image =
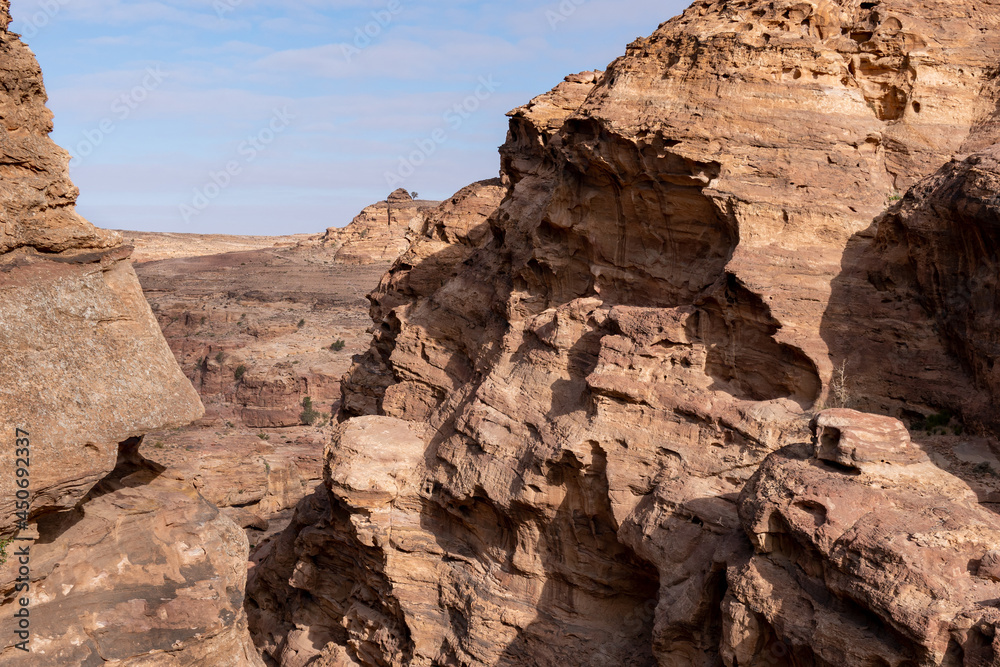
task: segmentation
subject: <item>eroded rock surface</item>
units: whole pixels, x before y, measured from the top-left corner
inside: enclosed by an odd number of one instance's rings
[[[971,425],[998,427],[997,399],[1000,394],[1000,372],[996,365],[1000,344],[995,324],[998,312],[996,293],[998,226],[997,192],[1000,185],[1000,164],[997,146],[965,158],[953,160],[912,189],[868,230],[851,241],[845,254],[845,271],[836,279],[825,326],[827,338],[848,363],[856,404],[867,409],[906,414],[916,406],[931,404]],[[871,325],[856,328],[852,346],[847,330],[850,320],[843,316],[847,310],[866,316]],[[904,392],[886,386],[911,384]]]
[[[329,251],[337,262],[356,265],[376,264],[393,261],[406,251],[412,241],[422,228],[425,213],[439,203],[432,201],[415,201],[407,190],[399,189],[389,195],[386,201],[377,203],[364,209],[350,224],[343,228],[331,227],[320,240],[321,245]]]
[[[135,441],[126,446],[115,473],[101,481],[74,512],[47,515],[38,521],[38,539],[31,547],[31,653],[25,653],[9,645],[0,655],[2,664],[61,667],[68,665],[164,666],[171,667],[210,665],[241,667],[262,664],[248,636],[243,604],[248,546],[244,532],[195,491],[188,480],[172,478],[134,454]],[[3,605],[4,613],[14,607]]]
[[[174,355],[204,401],[208,419],[217,422],[229,421],[254,429],[298,426],[305,396],[311,398],[317,410],[331,414],[340,397],[340,377],[350,368],[352,356],[364,350],[369,338],[366,293],[378,282],[388,263],[352,267],[334,262],[329,251],[314,247],[273,247],[267,249],[155,261],[135,265],[147,297]]]
[[[7,639],[0,662],[13,665],[260,665],[247,633],[242,603],[247,545],[241,530],[202,498],[190,483],[161,479],[133,455],[142,435],[154,429],[181,426],[204,413],[198,396],[177,365],[146,302],[119,235],[94,228],[74,211],[77,191],[68,178],[68,155],[47,137],[52,125],[39,67],[29,49],[9,30],[9,1],[0,2],[0,246],[0,434],[5,463],[0,480],[0,535],[28,538],[31,550],[30,591],[15,591],[20,563],[13,558],[0,568],[0,628]],[[16,610],[22,597],[31,600],[31,654],[13,648]],[[15,514],[17,467],[30,470],[27,515]]]
[[[785,660],[822,667],[837,665],[995,665],[1000,659],[1000,611],[995,604],[1000,592],[993,565],[1000,539],[1000,516],[982,507],[967,484],[935,465],[909,438],[903,425],[894,419],[841,410],[821,413],[817,419],[815,445],[793,445],[769,456],[740,497],[740,517],[757,553],[732,565],[727,578],[730,587],[723,605],[725,620],[723,659],[727,667],[772,665],[775,652],[764,647],[777,636],[784,645]]]
[[[699,2],[599,73],[582,73],[512,114],[508,141],[501,151],[505,197],[480,233],[433,247],[419,238],[372,295],[376,331],[371,350],[345,378],[341,418],[347,420],[328,455],[332,472],[358,448],[352,434],[376,414],[387,429],[417,432],[420,440],[386,433],[384,447],[406,447],[395,470],[358,457],[379,470],[368,487],[335,479],[299,507],[298,517],[257,566],[250,588],[251,624],[267,654],[280,664],[377,665],[653,665],[687,667],[752,664],[885,666],[993,664],[984,647],[993,641],[989,588],[922,550],[908,551],[906,521],[928,534],[937,498],[950,499],[979,533],[965,537],[958,522],[946,523],[934,539],[956,541],[959,554],[991,564],[992,517],[959,482],[918,457],[896,422],[862,425],[855,416],[824,413],[847,435],[823,462],[801,455],[819,484],[855,468],[892,465],[899,486],[860,494],[866,503],[904,502],[885,515],[898,550],[867,551],[879,529],[877,514],[855,546],[870,563],[884,557],[917,588],[897,604],[880,593],[895,585],[826,551],[795,563],[836,564],[849,574],[828,581],[812,570],[788,583],[789,613],[764,606],[782,597],[742,565],[768,560],[751,552],[740,495],[758,470],[797,469],[786,447],[809,440],[809,421],[817,407],[854,400],[912,421],[937,422],[936,410],[963,395],[982,407],[986,390],[951,356],[949,342],[932,328],[915,336],[913,356],[873,355],[863,364],[850,355],[872,336],[903,349],[920,321],[875,300],[851,301],[850,288],[866,289],[854,250],[872,242],[873,222],[900,194],[958,154],[996,141],[996,3],[887,2]],[[958,586],[931,615],[917,612],[934,576]],[[821,608],[813,617],[794,611],[800,584]],[[858,643],[835,653],[833,636],[841,625]],[[918,472],[945,491],[907,488]],[[979,286],[974,299],[995,301],[995,281]],[[289,595],[297,602],[285,611],[275,602]],[[301,592],[322,589],[321,600]]]

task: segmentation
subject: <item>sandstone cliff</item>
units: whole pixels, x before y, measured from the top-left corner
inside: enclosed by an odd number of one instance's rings
[[[247,548],[245,536],[187,483],[156,478],[159,470],[135,455],[140,436],[153,429],[184,424],[202,415],[201,401],[175,362],[145,299],[118,234],[97,230],[74,211],[77,191],[68,178],[68,155],[47,137],[52,125],[39,67],[28,48],[9,30],[9,1],[0,2],[0,274],[0,431],[6,460],[0,480],[0,534],[32,539],[30,576],[31,654],[13,648],[14,612],[25,593],[14,590],[20,567],[13,558],[0,569],[0,624],[7,639],[0,660],[4,665],[260,665],[249,641],[242,604]],[[19,527],[15,509],[17,481],[29,478],[27,522]],[[17,465],[31,473],[27,478],[14,475]],[[16,451],[28,447],[30,457]]]
[[[325,486],[299,506],[293,525],[262,556],[249,582],[251,625],[259,646],[279,665],[815,665],[993,665],[1000,660],[995,609],[996,519],[982,502],[996,502],[994,433],[990,430],[995,334],[986,324],[997,298],[989,155],[949,166],[882,215],[901,194],[956,156],[997,142],[998,4],[906,0],[834,2],[698,2],[600,73],[579,74],[511,115],[509,139],[501,151],[505,198],[482,226],[418,239],[372,295],[375,334],[371,349],[344,381],[342,420],[328,450]],[[826,411],[808,428],[817,409],[847,404],[893,417]],[[920,433],[913,443],[896,416]]]
[[[389,195],[386,201],[377,203],[364,209],[350,224],[342,228],[330,227],[319,242],[330,251],[337,262],[356,265],[375,264],[394,261],[406,250],[423,225],[424,213],[439,203],[430,201],[415,201],[407,190],[399,189]]]

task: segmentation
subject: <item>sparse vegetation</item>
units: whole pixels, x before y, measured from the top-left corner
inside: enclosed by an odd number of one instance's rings
[[[220,351],[216,354],[215,358],[218,363],[221,364],[223,363],[225,356],[224,351]]]
[[[831,381],[830,388],[830,395],[831,407],[838,408],[848,408],[851,398],[848,388],[849,380],[846,369],[846,359],[839,367],[835,367]]]
[[[234,423],[230,421],[226,421],[226,427],[231,429],[236,427]]]
[[[298,322],[297,327],[301,329],[302,328],[306,325],[306,320],[304,319],[302,319]]]
[[[165,447],[165,443],[161,441],[157,441],[154,445],[154,448],[159,449],[164,449]]]
[[[236,369],[234,373],[235,378],[238,382],[242,380],[245,375],[247,371],[247,366],[240,364]]]
[[[346,345],[345,341],[343,339],[339,339],[330,345],[330,351],[339,351],[343,350]]]
[[[898,201],[902,199],[902,195],[898,192],[894,192],[894,193],[890,195],[888,199],[890,203],[891,202],[895,202]]]
[[[263,433],[258,433],[257,436],[260,440],[265,441],[269,441],[270,439],[270,435]]]
[[[911,430],[916,431],[923,431],[930,435],[945,435],[952,434],[956,436],[960,436],[964,434],[966,430],[966,425],[959,420],[949,410],[943,410],[912,422],[911,425]]]
[[[419,197],[419,193],[416,191],[411,191],[410,194],[411,198],[415,200],[417,200]]]
[[[325,426],[329,421],[331,417],[329,413],[315,411],[311,397],[306,396],[302,402],[303,411],[300,415],[300,420],[305,424],[310,426],[314,425]]]
[[[7,549],[11,544],[13,542],[13,538],[7,538],[0,541],[0,565],[5,565],[8,559],[8,554]]]
[[[926,420],[926,428],[928,432],[935,431],[940,428],[949,425],[952,419],[951,413],[946,410],[941,412],[930,415]]]
[[[301,404],[304,410],[300,413],[300,419],[303,424],[312,426],[320,417],[320,413],[314,410],[311,397],[308,396],[303,399]]]

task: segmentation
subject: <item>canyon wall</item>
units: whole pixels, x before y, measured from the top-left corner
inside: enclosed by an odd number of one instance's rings
[[[74,212],[78,192],[68,178],[69,155],[49,140],[52,122],[38,64],[28,47],[10,30],[9,1],[0,2],[0,300],[0,433],[4,454],[0,488],[0,534],[19,540],[4,547],[8,560],[0,569],[0,624],[5,640],[0,660],[5,665],[257,665],[261,663],[248,638],[242,604],[248,546],[242,531],[182,480],[172,479],[136,454],[141,435],[154,429],[185,425],[204,411],[195,391],[179,369],[146,302],[118,234],[97,229]],[[22,597],[30,602],[30,649],[28,653],[13,646]],[[30,549],[30,574],[25,575],[15,549]]]
[[[375,332],[371,348],[344,380],[340,424],[326,453],[325,485],[299,505],[291,526],[261,554],[248,584],[250,625],[264,656],[278,665],[398,665],[925,666],[997,664],[996,600],[996,438],[991,428],[996,334],[986,325],[996,303],[992,153],[942,165],[997,142],[998,4],[910,0],[754,2],[697,2],[600,72],[584,72],[511,113],[509,138],[501,151],[504,199],[479,225],[452,227],[446,214],[418,237],[371,297]],[[477,185],[455,199],[457,208],[473,204]]]
[[[438,205],[437,201],[416,201],[405,189],[396,189],[386,200],[367,207],[346,226],[329,228],[320,240],[320,244],[331,253],[335,261],[347,264],[362,265],[392,262],[404,252],[422,228],[425,213]]]

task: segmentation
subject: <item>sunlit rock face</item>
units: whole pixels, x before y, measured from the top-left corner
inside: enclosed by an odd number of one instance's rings
[[[327,484],[299,506],[298,517],[258,564],[250,583],[250,624],[260,647],[280,665],[665,665],[673,667],[992,665],[995,621],[973,601],[995,598],[970,561],[987,557],[996,523],[978,501],[996,497],[995,485],[948,452],[932,461],[900,455],[905,427],[949,410],[970,422],[987,414],[994,349],[981,343],[975,305],[997,300],[990,251],[960,265],[960,276],[934,276],[934,253],[921,253],[921,228],[881,215],[908,190],[957,156],[996,142],[998,3],[891,1],[877,2],[700,2],[633,45],[604,72],[581,72],[513,113],[502,154],[503,200],[474,233],[434,234],[427,227],[372,295],[375,330],[371,348],[345,379],[341,427],[327,452]],[[887,528],[869,516],[863,538],[823,527],[820,507],[793,502],[813,482],[876,508],[896,502],[891,528],[894,544],[877,551],[873,536]],[[947,496],[975,525],[975,536],[946,521],[927,541],[958,544],[967,569],[955,571],[956,560],[919,561],[904,541],[931,530],[930,508]],[[866,414],[839,415],[848,438],[827,457],[815,455],[809,421],[823,406],[887,413],[889,422],[866,426]],[[888,558],[915,590],[895,601],[885,576],[856,564]],[[864,466],[885,459],[894,486],[865,487]],[[880,272],[897,270],[894,283],[912,291],[892,298]],[[915,611],[930,598],[948,600],[931,616]],[[904,235],[918,265],[895,254]],[[957,348],[947,326],[972,342]],[[837,627],[851,638],[837,652]],[[914,440],[916,449],[952,446]],[[925,481],[943,490],[921,496]]]
[[[0,532],[25,538],[7,549],[30,545],[30,654],[6,642],[0,660],[4,665],[260,665],[246,633],[242,604],[247,542],[241,531],[183,481],[163,479],[134,452],[141,436],[150,430],[186,424],[202,415],[202,404],[174,360],[144,297],[118,234],[98,230],[74,212],[77,191],[68,178],[68,155],[48,138],[52,122],[38,64],[28,47],[9,31],[9,1],[0,2],[0,364],[0,443],[6,461],[0,480]],[[0,624],[6,637],[14,637],[14,612],[25,593],[14,590],[18,571],[13,560],[0,570]],[[30,505],[27,517],[15,515],[18,490]],[[28,477],[15,477],[15,458],[23,458]]]

